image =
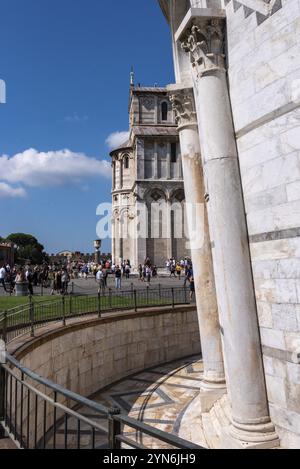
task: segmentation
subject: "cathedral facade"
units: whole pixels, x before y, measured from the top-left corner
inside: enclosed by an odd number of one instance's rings
[[[183,180],[181,155],[177,128],[168,94],[166,88],[135,86],[132,82],[130,92],[130,103],[129,107],[130,121],[130,129],[129,140],[119,147],[111,152],[112,162],[112,256],[114,262],[119,263],[123,260],[129,260],[135,269],[139,264],[143,264],[146,258],[150,258],[152,264],[158,267],[164,267],[166,259],[174,258],[179,260],[189,255],[189,244],[187,238],[185,220],[185,198]]]

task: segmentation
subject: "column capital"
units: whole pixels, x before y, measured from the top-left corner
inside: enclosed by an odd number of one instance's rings
[[[182,37],[180,41],[183,50],[189,54],[191,63],[195,74],[199,77],[217,70],[220,71],[226,71],[225,58],[225,19],[221,18],[198,18],[193,21],[191,26]]]
[[[169,98],[172,104],[172,108],[174,112],[175,116],[175,121],[179,129],[185,126],[197,126],[197,117],[194,97],[192,88],[175,88],[169,91]]]

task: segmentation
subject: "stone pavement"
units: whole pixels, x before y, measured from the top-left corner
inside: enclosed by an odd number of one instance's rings
[[[179,436],[181,424],[186,410],[199,393],[199,388],[203,373],[203,364],[200,356],[195,356],[188,359],[183,359],[147,370],[132,376],[115,384],[109,388],[101,391],[93,396],[93,400],[108,407],[119,407],[123,413],[163,431],[174,434]],[[94,415],[89,408],[81,407],[78,412],[95,421],[102,427],[103,431],[96,431],[96,448],[101,449],[107,448],[107,421],[100,415]],[[124,435],[147,448],[157,449],[170,448],[167,444],[154,439],[139,432],[125,427]],[[76,447],[77,441],[77,422],[71,418],[68,422],[68,448]],[[91,447],[91,431],[90,427],[82,425],[81,430],[81,447],[87,449]],[[64,448],[64,426],[62,425],[58,430],[56,441],[58,447]],[[201,426],[197,425],[198,436],[197,440],[200,445],[207,446]],[[51,449],[51,437],[47,443]]]
[[[95,280],[93,276],[89,276],[88,280],[80,278],[72,280],[69,285],[69,293],[72,288],[72,283],[74,284],[73,291],[77,294],[93,294],[97,293],[98,289],[98,284]],[[157,278],[153,279],[150,284],[150,288],[158,288],[159,283],[163,287],[169,288],[183,286],[184,282],[184,277],[183,273],[180,280],[174,277],[170,278],[168,277],[170,276],[162,275]],[[147,284],[146,282],[141,282],[136,275],[132,275],[129,280],[122,277],[122,289],[123,291],[131,289],[132,284],[135,289],[145,289]],[[42,291],[41,287],[34,287],[34,295],[41,295],[42,293],[45,295],[50,295],[51,291],[51,288],[43,289]],[[109,275],[108,282],[108,288],[115,289],[115,283],[113,275]],[[0,287],[0,296],[5,295],[10,296],[2,289],[4,288]]]

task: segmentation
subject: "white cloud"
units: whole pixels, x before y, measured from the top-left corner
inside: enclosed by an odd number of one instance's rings
[[[116,149],[121,145],[125,143],[129,138],[129,132],[127,131],[116,131],[108,136],[106,140],[106,144],[107,144],[110,150],[112,150]]]
[[[48,187],[62,185],[70,183],[77,183],[87,178],[95,177],[97,178],[104,177],[109,178],[111,175],[111,166],[109,162],[104,160],[99,160],[87,156],[83,153],[75,153],[67,149],[58,151],[40,152],[34,149],[29,149],[21,153],[17,154],[11,157],[6,155],[0,156],[1,179],[11,183],[21,183],[28,186],[35,187]]]
[[[0,198],[6,198],[25,197],[26,195],[26,191],[22,188],[15,188],[3,182],[0,182]]]

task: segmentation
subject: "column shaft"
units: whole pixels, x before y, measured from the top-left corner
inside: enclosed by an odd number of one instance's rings
[[[222,20],[211,19],[198,19],[197,25],[193,25],[182,44],[183,49],[190,54],[200,136],[202,158],[208,186],[210,210],[209,210],[214,246],[213,252],[218,302],[226,363],[227,380],[231,401],[233,421],[232,436],[243,441],[263,442],[276,440],[274,428],[270,421],[265,384],[255,298],[248,240],[248,235],[236,144],[224,60],[224,25]]]
[[[179,129],[180,140],[182,155],[183,174],[185,183],[185,193],[187,209],[187,217],[189,228],[195,285],[201,344],[204,367],[204,377],[203,384],[209,388],[218,385],[225,387],[224,369],[218,312],[212,262],[207,214],[204,198],[205,191],[204,187],[199,138],[197,126],[186,126]],[[195,233],[195,220],[197,224],[197,233]]]

